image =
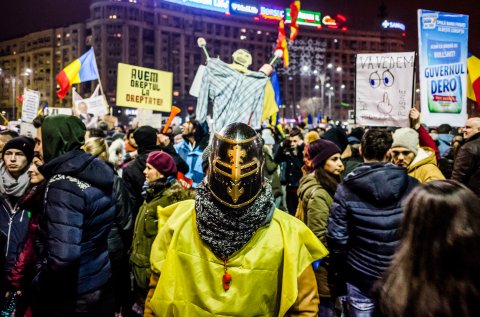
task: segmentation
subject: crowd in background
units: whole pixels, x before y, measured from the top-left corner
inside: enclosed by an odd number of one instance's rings
[[[264,165],[262,171],[270,183],[276,207],[304,222],[329,251],[330,255],[315,265],[315,276],[320,300],[318,316],[335,316],[343,311],[355,316],[480,316],[480,275],[477,270],[480,256],[476,246],[480,241],[479,207],[480,185],[480,118],[470,118],[461,129],[445,124],[431,129],[420,124],[418,110],[410,111],[411,128],[346,128],[329,123],[315,128],[302,122],[295,125],[269,125],[258,131],[263,141]],[[171,126],[165,134],[149,126],[109,128],[104,121],[88,129],[77,116],[36,117],[37,135],[35,139],[8,130],[0,132],[0,193],[1,285],[2,311],[16,310],[14,316],[112,316],[148,316],[145,306],[151,281],[150,251],[158,230],[157,208],[194,198],[196,188],[203,180],[208,167],[210,133],[208,127],[193,118],[179,126]]]

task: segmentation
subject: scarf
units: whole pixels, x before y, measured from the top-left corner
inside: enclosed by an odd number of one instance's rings
[[[30,183],[30,178],[27,171],[22,174],[16,179],[9,173],[6,166],[4,162],[0,162],[0,191],[7,194],[9,196],[20,197],[24,194],[28,187]]]
[[[195,207],[196,213],[196,221],[199,234],[201,238],[211,249],[214,254],[221,259],[226,259],[239,250],[250,240],[258,228],[269,224],[273,216],[273,212],[275,208],[271,186],[266,179],[266,184],[261,192],[252,204],[242,208],[236,209],[231,209],[225,206],[215,203],[215,199],[207,188],[203,182],[199,183],[196,189]]]
[[[175,179],[173,177],[169,176],[168,178],[162,178],[151,183],[145,181],[143,186],[142,187],[142,195],[146,202],[148,202],[152,200],[157,194],[165,189],[169,188],[172,186],[173,182]]]

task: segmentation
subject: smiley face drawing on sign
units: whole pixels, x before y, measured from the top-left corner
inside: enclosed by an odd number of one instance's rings
[[[390,102],[388,94],[388,89],[394,85],[395,78],[392,72],[387,68],[381,75],[376,71],[370,74],[369,78],[369,82],[370,86],[374,89],[378,88],[382,86],[385,91],[382,100],[377,103],[377,108],[379,112],[385,114],[390,114],[394,108]]]

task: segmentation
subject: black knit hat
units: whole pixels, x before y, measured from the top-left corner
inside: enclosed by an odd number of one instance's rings
[[[323,139],[330,141],[334,143],[340,148],[341,152],[343,152],[347,146],[348,144],[348,139],[346,134],[344,130],[335,126],[324,133],[321,137]]]
[[[28,137],[24,136],[20,136],[12,139],[6,143],[3,149],[3,155],[5,155],[5,152],[10,149],[16,149],[22,151],[25,156],[26,156],[28,163],[31,163],[33,159],[34,154],[34,150],[35,144],[34,140]]]
[[[150,126],[141,126],[134,132],[133,136],[137,145],[139,149],[142,148],[154,146],[157,144],[157,130]]]

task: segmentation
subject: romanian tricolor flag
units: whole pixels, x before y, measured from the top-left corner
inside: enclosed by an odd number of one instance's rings
[[[99,78],[98,70],[97,67],[93,48],[85,53],[79,58],[74,61],[67,66],[57,75],[56,80],[60,87],[60,91],[57,91],[57,96],[62,100],[66,95],[71,85],[83,82],[94,80]]]
[[[467,97],[477,102],[477,103],[480,108],[480,59],[471,54],[470,53],[467,62],[468,75],[467,78]]]
[[[293,1],[290,5],[290,14],[291,18],[290,31],[290,42],[294,41],[298,35],[299,31],[299,27],[297,23],[297,20],[300,9],[300,1]]]
[[[288,51],[286,38],[286,34],[283,20],[282,19],[279,23],[278,31],[277,44],[276,51],[278,50],[282,51],[282,57],[284,61],[284,68],[288,67],[289,61]]]

